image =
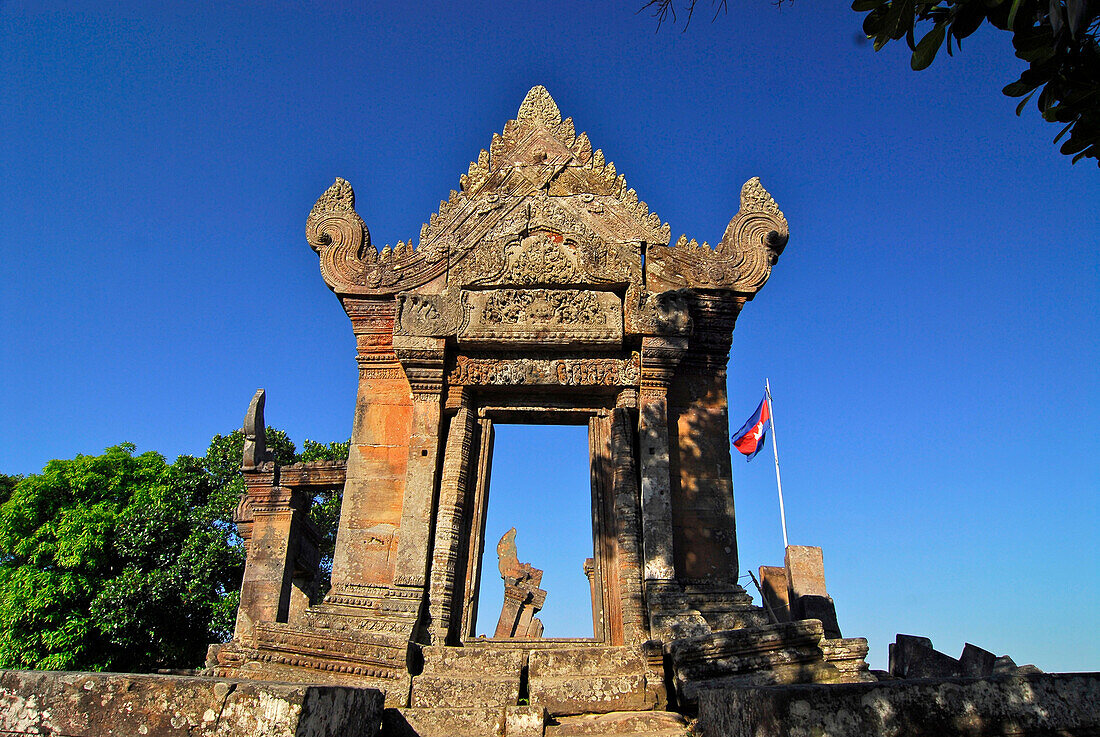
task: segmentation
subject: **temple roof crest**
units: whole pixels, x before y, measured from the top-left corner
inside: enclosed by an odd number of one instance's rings
[[[460,190],[453,190],[421,229],[418,243],[402,242],[376,250],[371,244],[369,231],[354,209],[354,194],[349,183],[340,178],[318,199],[307,221],[307,239],[320,256],[322,275],[337,294],[380,296],[413,290],[429,293],[493,279],[491,271],[501,265],[508,238],[522,238],[539,229],[559,234],[575,233],[589,268],[584,273],[598,275],[597,283],[617,284],[626,281],[635,289],[648,287],[650,257],[643,275],[642,254],[655,255],[654,283],[675,288],[689,286],[754,293],[762,285],[786,241],[786,219],[756,178],[742,188],[741,205],[716,250],[682,239],[669,249],[670,229],[639,197],[584,133],[577,135],[571,118],[564,118],[546,88],[537,85],[527,93],[516,115],[460,177]]]

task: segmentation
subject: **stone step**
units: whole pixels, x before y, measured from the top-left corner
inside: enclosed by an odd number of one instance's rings
[[[601,714],[588,714],[553,718],[546,728],[544,737],[630,737],[636,735],[645,735],[649,737],[684,737],[690,734],[688,720],[678,713],[657,711],[626,711]]]
[[[430,646],[422,648],[423,670],[421,674],[413,678],[409,706],[416,708],[431,708],[437,706],[498,708],[518,704],[522,670],[526,662],[526,652],[512,648],[470,647],[448,647]]]
[[[543,737],[546,718],[545,710],[540,707],[526,706],[498,707],[386,708],[383,714],[380,737]]]
[[[657,680],[657,675],[648,673],[646,661],[639,651],[624,647],[582,647],[531,652],[529,657],[528,674],[528,687],[531,703],[545,706],[551,714],[558,715],[616,712],[653,709],[657,701],[655,690],[647,679]]]

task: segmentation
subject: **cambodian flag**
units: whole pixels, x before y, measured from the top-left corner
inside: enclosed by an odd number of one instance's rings
[[[771,427],[771,417],[766,395],[754,413],[739,431],[732,436],[733,446],[740,452],[745,455],[747,461],[751,461],[764,445],[766,435]]]

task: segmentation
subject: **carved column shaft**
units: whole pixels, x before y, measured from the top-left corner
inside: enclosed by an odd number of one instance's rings
[[[456,598],[457,570],[465,520],[464,515],[467,494],[466,489],[474,431],[477,426],[476,416],[465,401],[451,420],[446,446],[436,519],[429,592],[429,637],[432,644],[442,645],[447,643],[457,623],[454,608]]]
[[[521,611],[525,602],[530,594],[528,590],[516,585],[505,583],[504,598],[502,609],[494,635],[494,638],[506,639],[514,636]]]
[[[642,583],[642,561],[639,496],[634,450],[634,429],[630,410],[624,407],[616,407],[611,416],[611,437],[612,481],[617,528],[619,579],[620,583],[623,636],[625,644],[638,644],[648,639]]]
[[[470,511],[470,530],[466,569],[461,631],[464,637],[473,637],[476,633],[478,588],[477,584],[481,578],[481,566],[484,549],[484,537],[485,519],[491,471],[494,436],[493,421],[488,418],[480,418],[478,422],[479,428],[478,457],[477,473],[473,498],[473,507]]]

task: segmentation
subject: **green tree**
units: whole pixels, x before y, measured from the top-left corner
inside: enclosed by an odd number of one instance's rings
[[[231,518],[243,488],[240,468],[243,434],[215,435],[204,458],[181,456],[171,466],[154,451],[137,455],[131,443],[108,448],[103,455],[51,461],[40,473],[23,478],[0,475],[0,667],[134,671],[192,667],[201,663],[208,643],[228,639],[234,626],[245,553]],[[281,465],[303,460],[344,460],[350,444],[305,442],[302,456],[284,432],[268,427],[268,445]],[[326,540],[334,541],[340,501],[338,492],[315,499],[312,512]],[[331,568],[331,543],[326,571]]]
[[[0,505],[4,504],[8,499],[15,486],[23,477],[19,475],[11,476],[0,473]]]
[[[945,42],[949,56],[961,48],[961,42],[984,24],[1011,34],[1016,56],[1030,65],[1017,80],[1003,87],[1006,96],[1023,98],[1015,110],[1020,116],[1029,100],[1038,92],[1036,104],[1044,119],[1064,126],[1054,139],[1055,144],[1065,136],[1059,152],[1073,157],[1072,162],[1091,157],[1100,163],[1100,1],[1091,0],[853,0],[852,10],[866,13],[862,29],[877,51],[890,42],[905,39],[912,52],[911,67],[918,71],[928,68]],[[685,31],[693,16],[697,0],[684,0],[678,17],[675,0],[649,0],[640,10],[650,10],[657,21],[658,30],[670,17],[673,23],[683,16]],[[716,16],[727,9],[726,0],[711,0]]]
[[[170,466],[154,451],[136,455],[134,445],[124,444],[107,449],[103,455],[51,461],[42,472],[20,480],[0,509],[0,665],[9,668],[145,670],[160,667],[183,667],[199,663],[219,601],[240,585],[240,562],[221,531],[210,532],[202,523],[211,488],[198,460],[184,456]]]

